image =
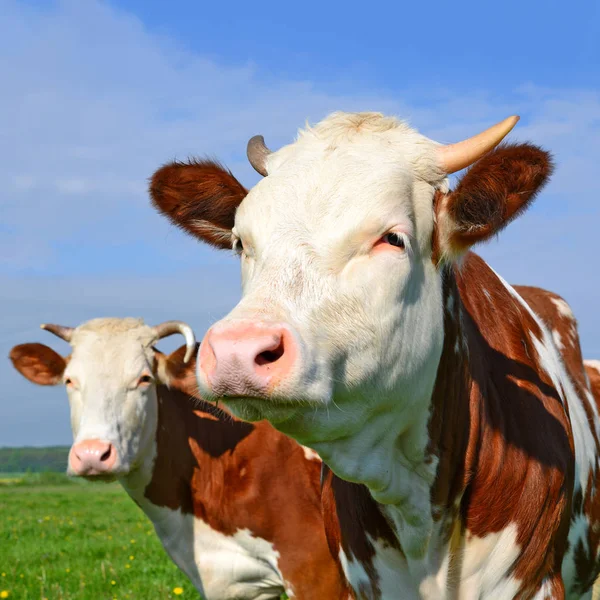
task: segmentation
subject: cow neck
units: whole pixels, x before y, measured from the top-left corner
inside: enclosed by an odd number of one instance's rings
[[[324,465],[322,477],[322,498],[326,516],[325,521],[330,547],[341,548],[348,562],[359,562],[368,577],[361,584],[366,596],[379,597],[380,577],[375,566],[378,544],[395,550],[400,560],[405,562],[418,578],[426,575],[420,571],[437,570],[440,564],[441,550],[450,543],[459,499],[462,494],[469,434],[465,419],[468,423],[468,366],[466,345],[464,341],[461,300],[453,271],[448,269],[443,272],[444,342],[431,399],[428,427],[428,441],[421,458],[423,468],[429,467],[434,475],[410,500],[416,506],[421,506],[426,514],[419,514],[407,504],[399,505],[381,503],[375,500],[376,494],[364,484],[345,481]],[[426,478],[420,477],[420,484],[426,483]],[[415,516],[420,517],[415,526]],[[407,479],[412,475],[407,471]]]

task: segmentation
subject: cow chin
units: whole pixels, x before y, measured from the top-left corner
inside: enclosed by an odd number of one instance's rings
[[[240,381],[233,373],[227,384],[214,385],[199,367],[197,375],[199,393],[202,398],[217,405],[223,404],[237,417],[246,421],[253,421],[267,420],[274,424],[286,421],[294,417],[302,409],[327,406],[331,402],[332,390],[329,384],[330,378],[322,379],[308,383],[287,381],[281,383],[272,389],[258,388]]]

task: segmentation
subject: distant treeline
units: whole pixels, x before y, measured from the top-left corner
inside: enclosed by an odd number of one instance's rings
[[[51,447],[22,447],[14,448],[6,447],[0,448],[0,472],[9,473],[36,472],[63,472],[66,470],[69,446],[53,446]]]

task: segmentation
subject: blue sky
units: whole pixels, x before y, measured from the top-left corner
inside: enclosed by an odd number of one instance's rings
[[[151,210],[146,193],[146,180],[159,165],[174,158],[208,154],[222,159],[247,186],[258,179],[245,160],[246,140],[262,132],[271,148],[289,142],[306,119],[314,122],[333,110],[379,110],[405,118],[428,136],[446,143],[468,136],[513,113],[523,116],[512,139],[531,140],[553,151],[559,166],[554,179],[529,212],[481,252],[510,282],[540,285],[566,296],[579,318],[585,356],[600,358],[600,336],[597,231],[600,220],[600,188],[597,175],[600,155],[600,4],[584,0],[574,8],[558,2],[489,4],[480,2],[374,3],[232,3],[72,0],[56,2],[0,0],[0,53],[9,60],[0,61],[0,180],[0,353],[5,356],[15,343],[41,340],[66,353],[68,347],[37,328],[44,320],[73,325],[97,316],[142,316],[151,323],[173,318],[186,319],[201,335],[212,321],[228,311],[239,295],[239,276],[235,259],[200,246],[174,229]],[[65,390],[36,388],[19,377],[6,360],[0,362],[0,445],[70,443]]]

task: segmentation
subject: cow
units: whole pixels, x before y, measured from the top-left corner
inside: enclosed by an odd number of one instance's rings
[[[248,192],[223,165],[207,160],[168,163],[151,176],[150,193],[155,207],[183,230],[215,247],[234,251],[240,256],[243,294],[238,306],[208,330],[201,345],[197,367],[198,386],[205,400],[225,402],[234,415],[249,421],[269,420],[277,429],[316,451],[325,462],[322,500],[329,543],[359,599],[554,599],[588,597],[598,569],[600,417],[580,365],[566,365],[552,332],[527,301],[470,248],[493,237],[528,208],[553,171],[551,154],[530,143],[501,143],[519,119],[513,116],[470,139],[446,146],[429,139],[400,120],[377,113],[335,113],[300,132],[295,142],[272,153],[260,135],[250,139],[247,152],[252,165],[264,177]],[[447,176],[468,167],[451,191]]]
[[[152,328],[139,319],[94,319],[75,328],[53,325],[42,326],[70,343],[73,351],[66,359],[44,344],[24,344],[14,347],[9,355],[16,369],[29,380],[40,385],[64,384],[68,392],[74,441],[69,453],[68,472],[72,475],[95,479],[116,479],[152,522],[163,547],[206,600],[272,600],[286,592],[290,598],[348,599],[348,590],[326,540],[320,501],[321,462],[315,453],[274,430],[268,423],[244,424],[222,410],[199,400],[194,375],[197,347],[191,327],[179,322],[167,322]],[[167,356],[153,346],[160,338],[178,332],[184,334],[187,344]]]

